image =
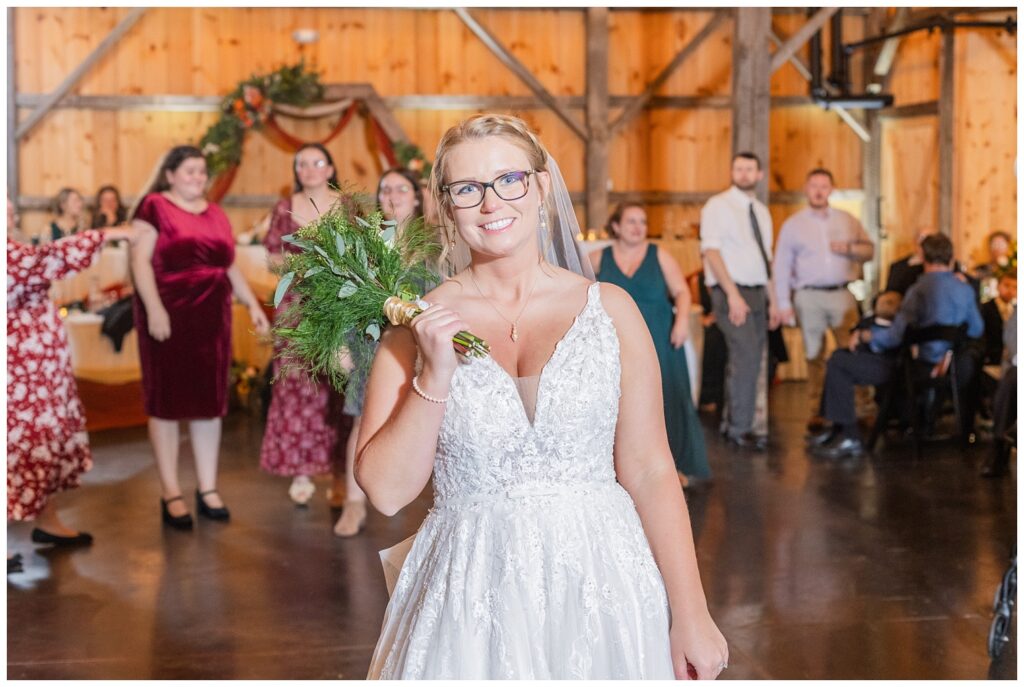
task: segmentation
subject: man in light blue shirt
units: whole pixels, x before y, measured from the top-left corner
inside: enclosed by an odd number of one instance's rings
[[[833,176],[827,169],[817,168],[809,172],[804,189],[809,205],[787,219],[782,226],[775,249],[773,271],[779,317],[783,323],[792,325],[798,322],[802,330],[808,373],[808,385],[813,408],[821,397],[825,369],[824,344],[826,331],[831,330],[839,348],[848,346],[849,333],[859,319],[859,311],[855,298],[846,285],[862,277],[862,264],[874,256],[874,245],[861,224],[852,214],[828,205],[833,188]],[[815,416],[808,424],[809,429],[820,428],[822,418]]]
[[[837,350],[828,362],[820,413],[832,424],[826,435],[819,437],[813,452],[824,457],[835,458],[860,455],[864,450],[856,423],[854,392],[856,385],[879,385],[888,382],[896,365],[895,351],[900,347],[908,327],[921,328],[938,325],[949,326],[966,326],[966,335],[971,338],[981,337],[984,329],[973,288],[952,273],[953,251],[951,240],[942,234],[926,237],[922,244],[924,255],[924,274],[909,290],[891,326],[874,325],[870,330],[860,330],[851,338],[850,350]],[[921,343],[917,360],[931,364],[940,362],[951,346],[947,341]],[[853,351],[859,343],[866,343],[870,351]]]

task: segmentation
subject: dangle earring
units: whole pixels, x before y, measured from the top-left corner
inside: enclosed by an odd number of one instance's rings
[[[548,231],[548,220],[546,211],[545,207],[543,203],[541,203],[539,209],[539,219],[541,232],[546,236]]]

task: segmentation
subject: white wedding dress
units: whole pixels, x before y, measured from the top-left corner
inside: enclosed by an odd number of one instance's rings
[[[664,585],[630,495],[617,483],[612,460],[620,390],[619,344],[614,325],[600,303],[599,284],[589,286],[587,304],[555,349],[540,375],[534,423],[529,421],[514,380],[492,358],[464,359],[455,374],[439,438],[433,477],[435,501],[400,568],[367,677],[386,679],[608,679],[673,678],[669,642],[669,613]]]

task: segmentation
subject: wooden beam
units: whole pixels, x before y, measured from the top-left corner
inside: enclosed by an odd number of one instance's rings
[[[55,105],[52,109],[76,109],[122,111],[135,111],[198,112],[219,111],[223,98],[218,96],[162,95],[68,95]],[[45,100],[48,94],[28,93],[19,93],[17,97],[17,106],[25,108],[38,108]]]
[[[810,39],[813,34],[820,30],[829,19],[838,11],[840,7],[826,7],[819,10],[785,42],[781,44],[772,56],[770,72],[773,73],[783,66],[790,58],[795,56],[797,51]]]
[[[6,11],[7,29],[7,145],[7,197],[17,204],[19,189],[19,159],[18,140],[15,134],[17,125],[16,54],[15,38],[16,34],[15,29],[16,10],[8,7]],[[13,227],[9,227],[8,232],[13,234]]]
[[[500,61],[505,65],[581,139],[586,140],[588,135],[584,129],[567,109],[562,107],[540,82],[500,41],[472,16],[470,12],[463,8],[453,8],[454,12]]]
[[[399,141],[409,143],[410,139],[390,110],[383,102],[375,91],[365,98],[364,102],[367,108],[381,126],[385,133],[391,141]]]
[[[610,130],[612,135],[618,132],[638,114],[670,76],[694,53],[710,34],[714,32],[728,14],[723,10],[718,10],[704,26],[675,56],[633,101],[627,105],[617,118],[611,125]]]
[[[885,41],[878,54],[873,71],[876,83],[881,83],[883,91],[887,84],[897,53],[900,37],[895,37]],[[886,31],[896,31],[905,28],[909,23],[909,7],[899,7],[895,16],[890,25],[886,27]]]
[[[324,87],[323,96],[325,101],[334,101],[350,99],[363,100],[367,99],[377,94],[373,84],[366,82],[356,82],[354,83],[340,83],[326,84]]]
[[[834,105],[829,108],[836,113],[838,117],[848,125],[863,142],[870,140],[870,135],[861,123],[843,107]],[[809,69],[795,53],[787,58],[794,66],[803,78],[809,83],[813,80]],[[773,30],[770,35],[771,40],[778,45],[783,44],[783,39]],[[823,82],[826,88],[831,94],[837,90],[830,84]],[[772,98],[772,106],[776,107],[776,98]]]
[[[52,109],[70,109],[120,111],[210,112],[219,111],[223,98],[215,96],[163,95],[68,95]],[[444,94],[417,94],[382,97],[378,100],[391,110],[514,110],[547,109],[546,105],[534,96],[491,96]],[[683,96],[654,96],[644,105],[644,109],[732,109],[732,96]],[[808,95],[785,95],[771,97],[771,107],[778,108],[804,106],[815,103]],[[39,107],[47,94],[21,93],[16,96],[17,107],[29,109]],[[558,96],[554,98],[566,109],[583,110],[586,106],[586,96]],[[636,98],[631,95],[609,95],[609,108],[625,107]],[[365,93],[358,98],[367,100]]]
[[[600,228],[608,215],[609,143],[611,134],[608,122],[609,99],[608,95],[609,75],[608,47],[609,43],[608,9],[604,7],[588,7],[586,12],[586,114],[589,133],[586,144],[586,228]]]
[[[612,204],[625,201],[640,202],[646,205],[702,205],[712,196],[720,191],[613,191],[608,193],[608,202]],[[272,194],[228,194],[218,204],[224,207],[237,208],[271,208],[282,196]],[[48,196],[23,195],[18,198],[18,207],[23,211],[51,212],[53,198]],[[775,191],[770,194],[769,202],[775,204],[800,204],[806,200],[803,191]],[[864,196],[863,189],[835,189],[830,197],[834,200],[861,200]],[[582,191],[572,191],[569,196],[574,204],[586,205],[586,194]],[[122,199],[126,206],[131,206],[138,197],[126,194]],[[85,197],[87,207],[91,208],[95,207],[95,198]]]
[[[764,178],[757,188],[757,198],[766,203],[769,174],[770,53],[769,48],[769,37],[771,30],[771,9],[767,7],[740,7],[735,10],[735,23],[733,49],[733,75],[732,86],[733,104],[732,153],[751,151],[760,157]]]
[[[938,101],[927,101],[925,102],[899,106],[884,109],[878,111],[878,116],[883,119],[898,119],[914,117],[936,115],[939,111],[939,105]]]
[[[938,107],[939,123],[939,155],[938,224],[939,231],[949,237],[953,237],[954,154],[955,74],[955,32],[949,28],[942,32],[940,63],[940,95]]]
[[[259,208],[270,209],[282,198],[278,194],[229,194],[217,203],[223,207],[238,208]],[[30,211],[51,212],[53,198],[46,196],[23,195],[18,197],[18,207],[24,211]],[[138,199],[138,195],[123,195],[122,200],[126,207],[131,207]],[[85,197],[87,207],[95,207],[95,198]]]
[[[864,278],[868,285],[868,293],[875,294],[881,289],[882,243],[885,237],[882,213],[882,119],[879,111],[865,111],[865,125],[871,137],[862,146],[862,179],[864,195],[861,207],[861,220],[866,232],[874,243],[875,249],[873,259],[864,265]],[[864,18],[863,36],[878,35],[884,29],[885,13],[884,8],[875,8]],[[862,84],[871,84],[877,51],[881,46],[873,46],[866,53],[862,65]]]
[[[147,10],[147,8],[133,8],[123,19],[61,83],[27,119],[18,126],[15,139],[21,139],[39,123],[46,115],[119,40],[126,33],[134,26]]]

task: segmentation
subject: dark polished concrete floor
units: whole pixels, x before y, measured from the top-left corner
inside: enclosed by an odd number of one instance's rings
[[[351,541],[334,538],[322,481],[312,507],[297,510],[286,497],[287,480],[268,476],[257,470],[261,425],[239,414],[226,421],[221,488],[234,516],[229,525],[200,521],[192,534],[163,529],[158,518],[158,486],[144,429],[107,431],[92,435],[96,464],[82,488],[64,496],[66,521],[92,531],[97,541],[89,550],[52,552],[32,548],[27,523],[8,527],[8,549],[25,554],[26,572],[8,576],[8,678],[357,679],[365,675],[387,600],[378,552],[414,532],[430,504],[429,490],[394,519],[371,513],[365,534]],[[948,444],[928,447],[924,460],[914,461],[911,447],[894,439],[873,458],[829,463],[807,456],[802,441],[806,397],[803,384],[788,384],[773,391],[773,445],[767,455],[728,450],[714,432],[707,432],[715,483],[688,496],[705,588],[712,611],[732,647],[726,679],[986,678],[991,670],[986,648],[992,600],[1016,539],[1016,474],[996,483],[976,477],[986,444],[961,452]],[[992,675],[1016,678],[1016,652],[1011,650]],[[187,443],[183,448],[184,487],[195,486]]]

